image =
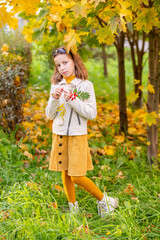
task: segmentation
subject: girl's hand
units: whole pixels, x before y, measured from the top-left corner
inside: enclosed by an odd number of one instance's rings
[[[54,97],[52,98],[59,99],[59,97],[60,97],[63,90],[61,87],[57,87],[59,88],[56,88],[54,92],[52,94],[50,94]]]
[[[68,90],[64,90],[64,97],[67,102],[70,100],[70,91]]]

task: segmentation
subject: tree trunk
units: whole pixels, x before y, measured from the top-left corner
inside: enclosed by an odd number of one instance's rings
[[[125,77],[125,71],[124,54],[124,40],[125,36],[124,32],[120,32],[118,36],[116,36],[116,40],[115,44],[117,51],[118,58],[118,62],[119,80],[119,107],[120,125],[120,130],[124,132],[126,135],[128,128],[127,112],[126,107],[126,94]]]
[[[157,29],[156,36],[156,54],[155,71],[155,93],[154,104],[154,108],[158,116],[158,108],[160,92],[159,90],[160,86],[160,53],[159,55],[160,51],[160,29]],[[158,117],[156,120],[156,125],[154,125],[154,136],[155,148],[156,154],[155,152],[156,165],[157,163],[158,144]]]
[[[153,86],[155,90],[155,65],[157,57],[156,56],[156,46],[155,42],[156,40],[156,36],[155,29],[153,29],[149,34],[149,70],[148,83],[152,85],[154,85]],[[155,142],[155,136],[154,131],[155,133],[155,128],[153,124],[151,126],[147,125],[147,141],[150,142],[150,145],[148,145],[147,150],[147,155],[148,159],[151,164],[154,163],[154,159],[157,159],[156,145]],[[148,113],[155,111],[155,93],[150,93],[148,90],[148,94],[147,109]]]
[[[139,83],[134,85],[135,87],[135,93],[139,93],[139,97],[137,99],[134,104],[135,107],[140,108],[142,107],[142,102],[143,104],[142,97],[142,92],[139,88],[142,84],[142,77],[143,65],[142,67],[143,61],[144,49],[146,37],[146,33],[144,32],[142,32],[143,38],[142,43],[142,47],[140,50],[139,45],[139,32],[135,30],[134,29],[132,33],[128,30],[130,29],[127,29],[127,35],[128,41],[130,45],[131,53],[132,65],[133,67],[134,79],[141,81]],[[136,58],[137,59],[137,63],[136,60]],[[135,46],[136,48],[133,47]],[[136,57],[137,54],[137,58]]]
[[[102,50],[102,55],[104,70],[104,76],[108,77],[107,63],[107,55],[105,49],[106,45],[104,44],[103,43]]]

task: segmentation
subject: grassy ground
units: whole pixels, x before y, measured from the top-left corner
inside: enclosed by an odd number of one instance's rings
[[[160,170],[158,167],[150,166],[146,157],[146,139],[144,131],[139,135],[130,136],[124,140],[123,135],[119,135],[118,126],[118,118],[116,121],[117,105],[112,103],[117,100],[117,70],[116,61],[110,60],[109,64],[109,76],[106,80],[100,73],[102,70],[101,63],[97,62],[94,66],[92,60],[86,64],[89,69],[90,79],[94,81],[95,89],[97,94],[98,112],[99,114],[95,121],[89,123],[89,144],[92,149],[92,155],[94,166],[94,170],[87,173],[87,176],[93,180],[102,191],[107,191],[110,196],[119,197],[119,206],[114,215],[101,219],[97,214],[97,200],[76,185],[76,195],[80,207],[80,211],[77,215],[69,214],[67,200],[63,190],[60,173],[56,172],[52,172],[48,170],[48,160],[51,147],[51,139],[50,122],[47,121],[44,115],[44,110],[49,93],[38,86],[46,84],[45,88],[49,90],[49,84],[50,72],[46,72],[44,63],[43,68],[39,67],[39,61],[35,60],[33,63],[36,79],[31,79],[29,84],[33,86],[29,89],[31,96],[29,104],[25,106],[25,113],[28,121],[23,125],[24,133],[17,134],[16,131],[9,136],[0,131],[0,239],[13,240],[11,239],[48,240],[53,239],[58,240],[62,239],[70,240],[89,239],[93,240],[102,239],[131,239],[151,239],[156,240],[160,239]],[[145,127],[138,118],[134,122],[135,116],[129,111],[130,121],[129,119],[130,127],[137,123],[137,127],[142,125],[142,129]],[[127,92],[132,81],[131,73],[127,72]],[[108,93],[108,102],[106,102],[106,97],[101,96],[104,90]],[[111,153],[107,152],[106,147],[112,147],[116,150]],[[36,77],[41,75],[40,80]],[[111,116],[113,120],[109,123]]]

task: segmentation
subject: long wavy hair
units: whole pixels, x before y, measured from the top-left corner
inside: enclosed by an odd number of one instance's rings
[[[79,54],[77,53],[73,53],[70,49],[69,53],[67,53],[65,47],[61,47],[57,49],[52,53],[52,55],[53,59],[60,54],[67,54],[73,61],[75,65],[75,75],[76,77],[81,79],[83,80],[87,80],[88,78],[88,73],[86,68]],[[55,69],[52,78],[51,76],[51,81],[54,85],[55,84],[59,82],[63,79],[63,77],[59,72],[56,66],[55,65]]]

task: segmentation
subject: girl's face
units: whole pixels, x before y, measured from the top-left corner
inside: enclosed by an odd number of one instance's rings
[[[73,75],[75,75],[75,65],[72,59],[69,55],[65,54],[61,54],[57,55],[54,59],[55,64],[59,72],[59,73],[65,77],[69,77]]]

